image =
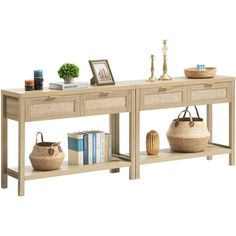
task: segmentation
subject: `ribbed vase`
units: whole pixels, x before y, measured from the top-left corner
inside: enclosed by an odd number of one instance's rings
[[[157,131],[153,130],[152,130],[148,132],[146,136],[146,150],[148,155],[157,155],[159,152],[159,135]]]
[[[73,84],[74,82],[74,78],[72,77],[67,77],[69,78],[64,78],[64,84]]]

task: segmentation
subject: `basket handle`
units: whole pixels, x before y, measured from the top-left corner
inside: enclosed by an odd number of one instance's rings
[[[53,142],[51,146],[60,146],[60,143],[62,142],[55,142],[54,144]]]
[[[188,112],[190,120],[189,122],[189,126],[192,127],[194,126],[194,124],[191,114],[188,110],[184,109],[186,110],[181,111],[178,116],[176,121],[175,122],[175,127],[177,127],[178,126],[180,117],[183,112],[184,112],[184,114],[183,118],[185,118],[186,113]]]
[[[39,131],[36,135],[36,145],[38,142],[38,136],[40,133],[41,137],[41,142],[44,142],[43,138],[43,134],[40,132]]]
[[[194,105],[196,112],[198,118],[200,118],[198,110],[196,105]],[[184,116],[182,117],[185,117],[189,107],[188,105],[185,110]]]

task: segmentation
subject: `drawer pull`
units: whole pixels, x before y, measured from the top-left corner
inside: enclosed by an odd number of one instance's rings
[[[211,82],[207,83],[206,82],[205,87],[210,87],[214,85],[214,83],[209,83]]]
[[[103,97],[108,96],[109,93],[103,92],[101,92],[99,96]]]
[[[166,87],[160,87],[157,92],[165,91],[169,88]]]
[[[59,96],[48,96],[47,99],[50,100],[55,99],[61,97]]]

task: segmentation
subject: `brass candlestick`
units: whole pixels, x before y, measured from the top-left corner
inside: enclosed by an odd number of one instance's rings
[[[163,73],[159,79],[160,80],[169,80],[173,79],[167,74],[167,53],[168,49],[167,44],[167,40],[163,40],[163,49],[162,47],[163,55]]]
[[[154,76],[154,55],[151,55],[151,77],[147,80],[150,82],[154,82],[158,79]]]

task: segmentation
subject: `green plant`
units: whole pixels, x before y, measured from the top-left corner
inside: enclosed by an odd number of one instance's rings
[[[58,71],[59,76],[64,79],[75,78],[79,76],[79,71],[80,73],[79,67],[76,66],[76,65],[68,63],[66,63],[62,65]]]

